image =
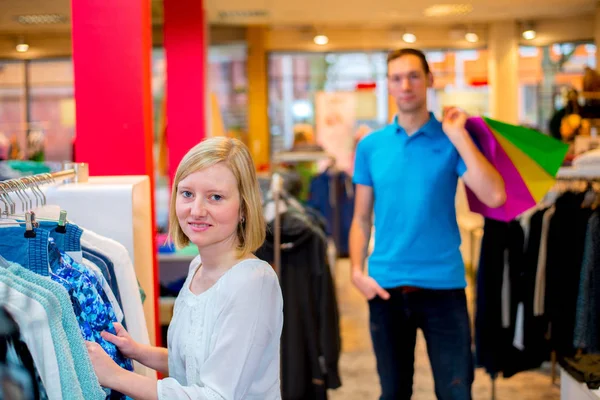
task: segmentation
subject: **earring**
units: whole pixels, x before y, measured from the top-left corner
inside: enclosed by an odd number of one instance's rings
[[[245,222],[245,218],[243,216],[240,221],[240,223],[244,224],[243,223]]]

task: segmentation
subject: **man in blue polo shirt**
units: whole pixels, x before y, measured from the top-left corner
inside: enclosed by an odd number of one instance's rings
[[[464,266],[459,249],[460,239],[455,210],[455,196],[458,177],[489,207],[500,207],[506,199],[503,179],[479,151],[465,129],[466,114],[457,108],[447,109],[441,123],[427,109],[427,91],[434,81],[424,54],[416,49],[400,49],[388,55],[388,91],[396,101],[398,112],[392,124],[363,138],[357,145],[354,178],[356,185],[354,214],[350,235],[350,252],[352,267],[352,282],[369,301],[370,327],[382,392],[381,400],[410,399],[412,394],[416,332],[419,327],[424,333],[434,378],[437,398],[441,400],[470,400],[474,373],[469,322],[464,288],[466,284]],[[368,274],[364,271],[374,212],[375,248],[368,261]]]

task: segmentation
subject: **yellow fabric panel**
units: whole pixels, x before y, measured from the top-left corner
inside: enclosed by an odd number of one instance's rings
[[[495,130],[491,129],[494,136],[506,153],[518,171],[526,185],[536,202],[540,202],[554,184],[556,180],[541,167],[521,150],[514,145]]]

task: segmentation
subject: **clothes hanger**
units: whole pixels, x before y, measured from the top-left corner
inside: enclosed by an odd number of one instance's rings
[[[0,223],[5,224],[26,223],[26,214],[33,213],[34,219],[38,221],[44,220],[58,223],[57,232],[66,233],[67,213],[65,210],[61,210],[59,206],[48,206],[46,197],[38,186],[38,182],[43,182],[52,180],[51,175],[47,174],[45,178],[33,176],[4,182],[0,182],[0,199],[5,205],[7,210],[4,214],[7,218]],[[23,215],[16,214],[16,202],[11,198],[10,193],[15,193],[21,202],[24,213]],[[27,194],[27,189],[30,189],[35,198],[35,208],[33,199]],[[12,216],[14,219],[7,219]]]
[[[43,202],[41,206],[36,208],[33,210],[36,214],[38,220],[43,220],[56,221],[60,220],[61,214],[61,210],[60,206],[56,205],[48,205],[44,194],[42,190],[38,187],[38,182],[34,181],[32,184],[32,191],[35,187],[39,192],[43,198]],[[55,181],[50,174],[45,174],[36,178],[42,183],[51,183],[55,182]]]

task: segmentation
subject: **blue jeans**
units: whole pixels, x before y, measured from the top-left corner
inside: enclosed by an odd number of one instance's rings
[[[387,301],[377,297],[369,301],[370,315],[370,327],[382,392],[380,400],[408,400],[412,397],[414,366],[414,356],[417,328],[422,329],[426,342],[434,379],[436,396],[440,400],[471,400],[471,388],[474,377],[473,355],[471,349],[470,327],[464,290],[430,290],[420,289],[412,291],[401,288],[388,289],[391,296]]]

